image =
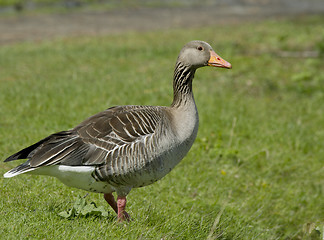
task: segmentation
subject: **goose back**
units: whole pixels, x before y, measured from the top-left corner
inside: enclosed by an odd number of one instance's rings
[[[7,161],[23,158],[29,159],[26,163],[15,168],[9,172],[16,175],[43,167],[55,165],[78,166],[95,166],[92,177],[98,181],[106,182],[113,186],[124,186],[139,187],[147,185],[158,180],[168,173],[183,157],[192,145],[194,138],[191,139],[189,144],[181,138],[181,134],[176,130],[177,114],[168,107],[150,106],[116,106],[99,113],[87,119],[71,130],[53,134],[28,148],[24,149],[8,158]],[[41,174],[41,170],[34,173]],[[184,121],[184,125],[189,124]]]

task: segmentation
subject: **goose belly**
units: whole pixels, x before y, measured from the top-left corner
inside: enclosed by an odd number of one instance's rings
[[[196,136],[196,132],[194,132],[191,137],[181,142],[174,138],[170,139],[164,138],[156,144],[156,150],[149,154],[145,153],[137,156],[132,159],[127,159],[128,161],[134,163],[129,166],[123,165],[118,165],[116,160],[116,166],[106,169],[107,172],[106,179],[110,184],[117,187],[120,186],[128,186],[135,188],[146,186],[155,182],[162,178],[167,174],[181,161],[191,148]],[[126,160],[120,160],[119,163],[128,162]]]
[[[172,170],[184,157],[190,149],[197,135],[198,127],[198,117],[197,112],[194,112],[193,116],[179,115],[183,118],[180,125],[179,123],[175,130],[173,127],[166,127],[156,130],[159,134],[153,135],[144,139],[145,140],[131,144],[109,161],[109,164],[99,167],[95,172],[96,179],[100,181],[105,181],[117,188],[121,186],[125,186],[133,188],[142,187],[153,183],[162,178]]]
[[[186,141],[179,145],[173,147],[159,156],[152,160],[144,170],[143,178],[148,180],[142,185],[148,185],[162,178],[166,175],[183,159],[190,149],[193,143],[193,141]],[[137,187],[139,186],[135,186],[133,187]]]
[[[33,171],[29,172],[30,174],[45,175],[52,176],[57,178],[63,183],[68,186],[81,189],[92,192],[106,193],[110,193],[116,190],[110,184],[106,182],[96,181],[92,176],[93,171],[94,173],[95,167],[93,166],[77,166],[55,165],[51,166],[47,166],[39,168]]]
[[[154,145],[157,150],[157,154],[149,161],[144,169],[144,174],[143,178],[148,180],[143,184],[145,186],[162,178],[172,170],[185,156],[189,151],[194,142],[197,135],[199,122],[198,113],[193,102],[192,111],[181,113],[176,113],[176,117],[174,117],[174,124],[175,128],[170,127],[168,132],[164,136],[160,136],[160,139],[157,144]]]

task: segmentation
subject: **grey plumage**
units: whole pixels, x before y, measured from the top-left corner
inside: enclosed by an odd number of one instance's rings
[[[184,46],[180,53],[175,67],[173,85],[174,93],[173,102],[170,107],[154,106],[118,106],[112,107],[85,120],[71,130],[55,133],[24,149],[7,158],[5,162],[21,159],[28,159],[26,162],[11,170],[3,176],[12,177],[22,173],[44,174],[57,177],[67,185],[84,189],[89,191],[100,192],[108,194],[116,190],[118,197],[125,197],[132,188],[141,187],[153,183],[167,174],[188,152],[196,137],[198,128],[198,114],[192,91],[192,81],[197,68],[208,65],[219,66],[230,68],[230,64],[221,59],[214,59],[215,54],[209,44],[201,41],[193,41]],[[104,196],[117,213],[117,207],[114,202]],[[119,214],[118,206],[118,217],[122,219],[125,213]]]
[[[71,130],[54,134],[27,148],[9,157],[4,161],[10,161],[23,158],[29,158],[28,164],[23,167],[19,166],[9,171],[12,173],[21,173],[39,168],[45,166],[55,165],[59,164],[73,166],[97,166],[93,175],[98,181],[106,181],[114,185],[123,184],[136,185],[134,180],[130,176],[144,167],[142,165],[150,166],[150,161],[153,155],[153,151],[147,151],[157,147],[159,136],[162,132],[157,133],[153,136],[158,123],[162,124],[163,118],[167,118],[166,107],[140,106],[119,106],[110,108],[89,118]],[[148,142],[151,146],[147,146]]]

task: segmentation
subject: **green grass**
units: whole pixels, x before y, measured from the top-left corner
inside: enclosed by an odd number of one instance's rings
[[[7,16],[14,16],[19,14],[19,16],[34,15],[45,15],[54,13],[58,14],[59,13],[86,12],[117,10],[125,9],[144,8],[158,8],[165,7],[169,8],[184,7],[194,7],[199,6],[202,4],[207,6],[211,4],[208,0],[202,3],[202,0],[198,3],[194,1],[185,1],[173,0],[169,1],[153,0],[148,1],[138,0],[105,0],[107,1],[99,0],[77,0],[73,1],[69,0],[27,0],[29,1],[22,0],[0,0],[0,11],[2,7],[5,11],[1,12],[2,15]]]
[[[54,178],[25,175],[9,179],[0,178],[0,233],[2,239],[57,239],[63,236],[67,239],[260,239],[322,239],[324,228],[324,147],[324,63],[323,58],[281,58],[276,55],[282,51],[295,51],[318,50],[321,54],[324,38],[323,17],[314,16],[283,20],[271,20],[222,26],[218,25],[201,28],[124,34],[111,36],[71,38],[43,42],[8,45],[0,47],[0,159],[4,159],[11,154],[54,132],[71,128],[87,117],[110,106],[129,104],[170,105],[172,95],[172,71],[179,50],[187,42],[193,39],[207,40],[220,56],[232,63],[233,70],[225,70],[210,68],[199,69],[194,80],[194,91],[200,115],[200,128],[196,142],[187,156],[174,170],[159,182],[141,189],[133,189],[129,195],[127,208],[134,220],[124,225],[116,223],[112,212],[100,194],[90,193],[86,198],[89,203],[93,201],[99,206],[105,206],[110,212],[109,217],[77,217],[70,220],[62,218],[57,214],[72,207],[79,195],[84,196],[86,192],[65,186]],[[20,162],[0,163],[1,175]]]

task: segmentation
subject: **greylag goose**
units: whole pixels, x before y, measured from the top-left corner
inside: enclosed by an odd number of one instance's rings
[[[173,82],[173,101],[170,107],[162,106],[137,106],[133,105],[121,106],[114,106],[87,119],[71,130],[55,133],[24,149],[7,158],[5,162],[21,159],[28,160],[4,174],[5,179],[24,173],[53,176],[69,186],[93,192],[103,193],[105,199],[117,214],[118,221],[128,220],[130,215],[125,211],[126,203],[126,197],[132,188],[142,187],[153,183],[163,177],[173,169],[187,153],[191,147],[196,137],[198,128],[198,114],[192,90],[192,82],[196,70],[201,67],[208,66],[227,68],[231,68],[231,64],[219,57],[208,43],[201,41],[191,41],[184,46],[180,52],[175,66]],[[117,195],[117,203],[113,195],[114,191]]]

